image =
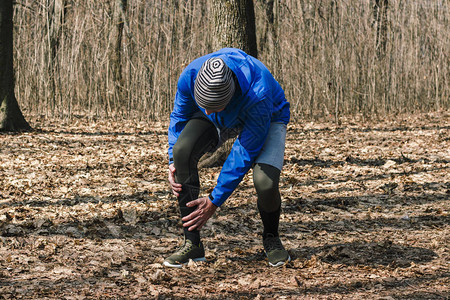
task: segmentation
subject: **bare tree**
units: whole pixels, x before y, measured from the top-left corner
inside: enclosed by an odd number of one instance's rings
[[[7,131],[16,131],[31,130],[30,126],[23,116],[16,99],[14,91],[14,80],[13,57],[13,0],[2,0],[0,3],[0,81],[0,130]]]
[[[378,55],[383,56],[386,51],[387,35],[388,23],[387,14],[388,10],[389,2],[388,0],[375,0],[375,3],[373,7],[374,22],[376,26],[377,33],[376,40]]]
[[[213,0],[212,9],[213,20],[212,24],[214,29],[213,47],[216,51],[224,47],[233,47],[241,49],[252,56],[257,57],[257,48],[255,24],[255,16],[253,0]]]
[[[124,97],[124,87],[125,85],[123,77],[122,62],[122,44],[123,34],[125,22],[125,15],[127,8],[127,0],[115,0],[112,5],[113,5],[113,21],[114,25],[110,40],[111,41],[110,50],[110,56],[112,76],[114,83],[114,94],[118,101],[122,101]]]
[[[257,57],[257,49],[255,23],[255,17],[253,0],[215,0],[212,5],[213,15],[213,20],[212,24],[214,29],[213,47],[216,51],[224,47],[233,47],[241,49],[252,56]],[[234,140],[230,139],[221,146],[214,154],[210,155],[206,154],[199,162],[199,167],[211,167],[222,164],[225,160],[232,147]]]
[[[53,101],[49,104],[54,113],[57,106],[57,95],[59,94],[60,99],[59,104],[61,107],[63,102],[61,92],[57,93],[57,90],[59,75],[58,69],[59,65],[57,54],[62,34],[62,28],[65,21],[66,9],[66,0],[48,0],[48,10],[47,14],[48,30],[48,46],[49,48],[47,60],[48,72],[48,77],[50,89],[50,100]]]

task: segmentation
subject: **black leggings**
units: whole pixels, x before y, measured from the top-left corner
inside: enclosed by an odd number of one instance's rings
[[[200,185],[197,164],[202,155],[216,146],[219,138],[215,127],[209,120],[203,119],[192,119],[187,124],[182,132],[173,148],[174,165],[176,169],[175,180],[183,185],[183,191],[178,199],[182,216],[186,216],[196,208],[186,208],[186,203],[197,198]],[[258,206],[259,210],[269,213],[279,211],[281,203],[281,199],[279,189],[280,170],[270,165],[264,164],[255,164],[253,171],[253,181],[258,197]]]
[[[216,129],[211,122],[205,119],[191,119],[186,125],[173,148],[173,153],[174,165],[176,169],[175,180],[179,183],[200,187],[198,172],[198,162],[202,155],[217,145],[218,141],[218,134]]]

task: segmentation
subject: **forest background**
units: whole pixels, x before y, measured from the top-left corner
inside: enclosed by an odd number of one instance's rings
[[[283,87],[290,102],[294,118],[321,118],[338,120],[341,115],[358,115],[374,117],[390,114],[439,111],[448,109],[450,93],[449,20],[450,16],[449,1],[382,1],[286,0],[280,1],[254,0],[258,58],[266,64]],[[145,1],[39,1],[23,0],[16,3],[14,13],[16,95],[24,113],[69,118],[77,115],[131,117],[141,119],[166,118],[171,110],[179,74],[190,61],[213,50],[214,29],[210,25],[212,2],[196,0],[180,1],[165,0]]]

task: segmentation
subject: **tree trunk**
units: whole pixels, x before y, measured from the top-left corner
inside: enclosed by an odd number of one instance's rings
[[[116,110],[119,106],[121,101],[123,101],[125,93],[124,92],[124,84],[122,65],[122,45],[123,33],[125,21],[125,15],[127,8],[127,0],[115,0],[113,4],[113,21],[114,25],[110,40],[111,41],[110,50],[110,58],[111,68],[114,90],[114,94],[118,102],[116,104]]]
[[[212,10],[213,20],[212,25],[214,29],[213,47],[215,51],[225,47],[233,47],[241,49],[252,56],[257,57],[257,48],[255,24],[255,17],[253,0],[213,0]]]
[[[387,12],[388,12],[389,0],[375,0],[375,3],[373,9],[374,21],[376,25],[377,34],[376,36],[377,54],[383,57],[386,51],[387,35],[388,21],[388,16]]]
[[[265,13],[266,18],[265,25],[263,32],[264,33],[260,40],[259,49],[265,51],[266,55],[265,56],[267,61],[264,62],[268,64],[267,65],[277,79],[280,84],[283,85],[282,80],[283,76],[280,76],[281,70],[281,62],[279,49],[278,26],[278,12],[277,14],[279,4],[278,1],[270,0],[261,0]]]
[[[2,0],[0,3],[0,131],[18,131],[31,130],[30,126],[23,116],[14,94],[14,80],[13,57],[13,0]]]
[[[214,0],[212,7],[213,20],[212,25],[214,29],[213,49],[218,50],[225,47],[232,47],[240,49],[256,58],[257,56],[257,50],[255,18],[253,0]],[[223,144],[219,149],[212,154],[207,154],[202,157],[199,163],[199,168],[219,166],[223,164],[227,157],[234,143],[234,139],[230,139]]]
[[[58,105],[61,112],[63,112],[61,91],[57,92],[59,74],[58,70],[59,66],[59,62],[57,60],[57,55],[62,33],[62,27],[65,21],[66,9],[66,0],[53,0],[48,2],[48,36],[49,50],[48,55],[49,55],[47,64],[50,88],[50,100],[53,102],[49,105],[53,113],[56,112]],[[57,104],[57,95],[59,94],[60,100]]]

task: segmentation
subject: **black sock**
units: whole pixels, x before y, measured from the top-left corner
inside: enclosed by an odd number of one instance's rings
[[[194,211],[197,207],[187,207],[186,204],[191,201],[197,199],[199,194],[199,187],[194,185],[182,184],[182,190],[178,198],[181,216],[182,218],[188,215]],[[200,234],[199,230],[189,231],[187,227],[183,227],[184,234],[185,238],[191,241],[194,245],[199,246],[200,242]]]
[[[278,231],[280,214],[281,210],[281,204],[278,209],[272,212],[268,212],[264,211],[258,202],[258,208],[263,224],[264,228],[263,235],[263,239],[267,238],[268,233],[276,237],[278,236]]]

